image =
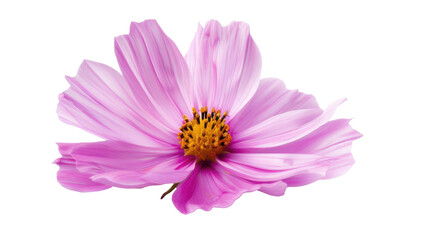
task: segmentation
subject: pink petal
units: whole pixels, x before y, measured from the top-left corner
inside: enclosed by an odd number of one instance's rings
[[[322,178],[327,179],[339,176],[343,174],[352,166],[354,162],[352,154],[351,155],[352,142],[362,136],[359,132],[355,131],[349,124],[350,120],[344,119],[337,119],[339,120],[334,120],[327,123],[315,131],[301,139],[272,149],[265,149],[262,151],[275,152],[280,152],[291,153],[291,152],[303,154],[316,154],[338,159],[330,165],[328,170]]]
[[[278,181],[271,183],[266,184],[262,184],[260,189],[258,190],[260,191],[273,196],[283,196],[287,187],[296,187],[306,185],[318,180],[324,177],[326,173],[322,172],[312,172],[314,173],[308,172],[310,173],[304,173],[298,174],[283,180],[284,181]]]
[[[59,180],[61,184],[70,189],[78,191],[89,191],[102,190],[112,186],[126,188],[140,188],[153,185],[179,182],[186,178],[193,169],[195,164],[195,159],[191,156],[183,156],[183,151],[175,146],[158,148],[139,146],[122,142],[112,141],[104,141],[104,142],[69,144],[59,144],[60,151],[63,156],[55,162],[60,166],[59,176]]]
[[[288,185],[284,182],[282,181],[278,181],[276,182],[264,184],[261,184],[261,188],[258,190],[265,193],[269,195],[276,196],[280,196],[284,195],[286,189]]]
[[[119,65],[127,81],[133,82],[133,91],[140,97],[139,101],[146,110],[156,112],[160,118],[167,122],[175,132],[181,126],[183,114],[191,114],[193,94],[193,88],[188,68],[185,61],[173,41],[167,37],[155,20],[148,20],[141,23],[132,23],[130,29],[130,34],[117,37],[115,40],[115,51]]]
[[[261,66],[261,57],[259,51],[250,34],[248,25],[240,22],[234,22],[224,28],[216,21],[212,20],[207,23],[204,30],[200,25],[198,29],[192,44],[186,56],[186,60],[196,85],[196,104],[200,106],[214,107],[229,112],[232,117],[246,104],[256,91],[259,81]]]
[[[169,159],[167,159],[162,163],[146,169],[128,170],[118,170],[110,171],[94,175],[90,178],[94,181],[117,187],[126,188],[140,188],[148,186],[166,184],[179,182],[185,179],[193,169],[195,165],[195,160],[191,157],[176,156]]]
[[[282,180],[305,172],[316,167],[324,166],[334,159],[313,154],[273,153],[231,153],[221,156],[219,163],[222,166],[229,172],[235,176],[254,182],[273,182]]]
[[[67,123],[81,128],[97,135],[103,138],[122,141],[137,144],[157,146],[162,146],[166,144],[176,144],[177,142],[175,131],[169,130],[159,120],[141,109],[131,92],[130,87],[119,73],[107,66],[99,63],[88,61],[84,61],[80,67],[76,77],[66,77],[71,85],[69,89],[60,95],[60,99],[57,111],[60,119]]]
[[[270,156],[290,156],[292,159],[295,154],[298,158],[290,162],[293,174],[282,180],[283,183],[278,182],[263,186],[260,190],[272,195],[276,195],[282,191],[282,188],[302,186],[311,183],[320,179],[327,179],[339,176],[343,174],[353,165],[354,161],[351,152],[352,142],[362,136],[350,127],[349,120],[339,119],[327,123],[320,127],[315,131],[296,141],[279,146],[270,148],[257,148],[235,149],[235,153],[227,154],[224,162],[220,162],[226,168],[232,168],[226,164],[232,165],[234,171],[239,171],[239,176],[249,179],[263,181],[261,172],[258,176],[258,171],[262,171],[268,174],[266,170],[274,170],[272,160],[266,158]],[[310,155],[319,156],[321,161],[309,162],[299,157]],[[278,176],[279,172],[274,172],[272,179]],[[246,159],[243,156],[255,154],[255,156],[251,156]],[[270,177],[265,176],[265,180],[270,180]],[[263,162],[267,163],[264,168]],[[238,167],[233,164],[239,163]],[[256,156],[260,156],[259,161]],[[248,168],[243,170],[243,166]],[[229,158],[233,160],[228,162]],[[264,154],[267,154],[264,159]],[[258,177],[262,179],[255,179]]]
[[[147,186],[168,183],[174,183],[183,180],[194,169],[194,158],[190,156],[183,156],[183,152],[180,148],[174,147],[155,148],[139,146],[121,142],[111,141],[86,143],[75,146],[70,155],[75,159],[77,168],[81,172],[92,174],[91,179],[96,182],[102,183],[106,185],[127,188],[139,188]]]
[[[201,209],[208,211],[215,207],[223,208],[228,207],[245,192],[253,191],[259,188],[259,186],[237,178],[223,169],[220,165],[215,163],[206,165],[198,164],[192,173],[183,181],[179,184],[172,198],[177,209],[181,212],[185,214],[191,213],[197,209]]]
[[[342,103],[344,99],[335,102],[328,107],[324,112],[319,109],[303,109],[291,111],[276,115],[240,132],[233,135],[233,142],[228,146],[233,149],[246,148],[263,148],[279,146],[299,139],[309,134],[327,122],[334,112],[337,106]]]
[[[307,185],[325,177],[327,171],[329,171],[329,168],[324,167],[322,168],[310,169],[308,172],[299,174],[296,175],[283,180],[283,182],[287,184],[288,187],[297,187]],[[333,165],[331,161],[331,165],[330,167],[334,166],[339,163],[340,158],[339,160],[338,158],[337,160]]]
[[[102,184],[95,182],[90,179],[91,174],[79,172],[76,167],[76,161],[71,157],[70,152],[73,146],[77,145],[75,144],[58,143],[59,149],[62,155],[62,157],[53,162],[58,165],[60,168],[57,174],[57,178],[59,183],[64,187],[71,190],[82,192],[88,192],[104,190],[110,188],[110,186]]]
[[[228,123],[230,127],[230,131],[232,134],[240,132],[265,120],[276,115],[290,111],[302,109],[320,109],[314,97],[311,95],[304,94],[295,90],[287,90],[282,80],[269,78],[261,80],[257,91],[250,100]]]

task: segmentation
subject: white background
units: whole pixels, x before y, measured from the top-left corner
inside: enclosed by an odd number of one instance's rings
[[[0,185],[0,239],[292,239],[428,239],[429,212],[428,205],[429,90],[429,7],[426,1],[219,1],[119,1],[115,3],[80,1],[75,0],[67,2],[51,1],[1,1],[0,6],[0,129]],[[354,143],[353,148],[356,164],[346,175],[329,181],[320,181],[305,187],[289,188],[284,197],[273,197],[257,192],[244,195],[229,208],[183,215],[174,208],[170,196],[161,201],[159,197],[170,186],[160,186],[134,190],[112,189],[100,192],[83,194],[64,189],[56,181],[57,166],[50,163],[59,156],[55,142],[77,142],[99,140],[88,133],[60,122],[56,115],[57,96],[68,87],[63,75],[74,76],[82,60],[89,59],[104,63],[118,69],[113,49],[113,37],[128,33],[130,21],[141,21],[154,17],[183,53],[188,49],[198,24],[213,18],[225,25],[234,20],[248,21],[263,58],[262,77],[277,77],[284,80],[287,87],[314,94],[322,107],[343,96],[349,100],[340,107],[335,117],[353,118],[352,125],[365,136]]]

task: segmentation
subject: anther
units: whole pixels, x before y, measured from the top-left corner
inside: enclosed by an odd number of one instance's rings
[[[192,109],[193,119],[191,120],[184,115],[184,123],[178,134],[178,139],[180,140],[181,148],[184,149],[185,155],[194,155],[197,159],[197,161],[213,160],[214,161],[217,154],[221,153],[226,146],[231,142],[231,137],[228,132],[229,126],[225,122],[227,115],[227,111],[222,115],[220,110],[212,109],[210,114],[207,107],[201,107],[198,113],[195,108]]]

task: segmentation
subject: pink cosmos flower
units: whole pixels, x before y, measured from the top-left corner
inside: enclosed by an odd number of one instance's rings
[[[89,143],[59,143],[59,150],[62,156],[54,162],[59,165],[58,180],[62,186],[75,191],[84,192],[104,190],[111,187],[130,188],[141,188],[152,185],[173,184],[166,194],[175,189],[172,199],[177,209],[186,214],[201,209],[208,211],[214,207],[228,207],[243,193],[257,190],[275,196],[283,195],[286,188],[305,185],[320,179],[329,179],[340,175],[347,171],[354,162],[351,152],[352,141],[362,136],[350,127],[349,120],[343,119],[329,121],[335,109],[343,100],[337,101],[324,110],[319,107],[314,97],[297,91],[286,89],[282,81],[277,79],[260,79],[261,57],[258,49],[250,34],[248,24],[235,22],[223,28],[217,21],[209,21],[204,28],[199,27],[188,53],[183,57],[173,41],[165,35],[155,20],[150,20],[140,23],[132,23],[129,34],[115,37],[115,51],[121,73],[106,65],[85,60],[80,67],[76,77],[66,77],[71,87],[59,96],[58,115],[61,120],[102,137],[106,141]]]

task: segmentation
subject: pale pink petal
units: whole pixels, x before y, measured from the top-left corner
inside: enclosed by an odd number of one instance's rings
[[[64,187],[68,189],[80,192],[88,192],[104,190],[110,188],[110,186],[95,182],[90,179],[91,174],[79,172],[76,167],[76,161],[71,157],[70,152],[71,150],[76,144],[59,143],[58,145],[62,157],[54,161],[60,168],[57,173],[57,178],[59,183]]]
[[[339,176],[343,174],[353,165],[354,161],[351,151],[353,141],[361,137],[362,135],[351,127],[348,119],[338,119],[329,122],[310,134],[296,141],[274,148],[263,149],[263,151],[270,152],[278,152],[308,154],[315,154],[330,157],[337,159],[330,165],[328,170],[324,174],[323,179],[327,179]]]
[[[297,91],[298,90],[287,90],[282,80],[277,79],[269,78],[261,80],[257,91],[250,100],[228,123],[230,127],[230,133],[232,134],[240,132],[267,119],[276,115],[290,111],[302,109],[320,109],[314,97]]]
[[[329,122],[320,127],[310,134],[302,138],[284,145],[273,148],[260,149],[260,152],[272,152],[279,153],[277,152],[292,153],[314,153],[338,156],[349,153],[351,149],[351,142],[363,136],[349,125],[350,119],[336,119]]]
[[[327,122],[334,113],[337,106],[345,100],[342,99],[331,104],[325,111],[318,109],[303,109],[291,111],[276,115],[257,124],[233,135],[233,142],[228,146],[233,149],[244,148],[263,148],[279,146],[299,139],[309,134]]]
[[[122,142],[112,141],[106,141],[102,142],[86,143],[73,144],[67,155],[73,161],[76,169],[81,173],[86,174],[92,181],[109,186],[128,188],[138,188],[153,185],[178,182],[186,178],[189,173],[193,170],[195,161],[193,157],[189,156],[183,156],[183,151],[177,147],[169,147],[157,148],[140,146]]]
[[[248,25],[240,22],[234,22],[223,28],[218,21],[210,20],[203,29],[200,25],[192,44],[186,56],[186,60],[195,82],[196,104],[202,106],[214,107],[223,111],[229,111],[231,118],[246,104],[256,91],[258,86],[261,68],[261,57],[259,51],[250,34]]]
[[[76,159],[76,164],[79,171],[92,174],[91,180],[108,185],[126,188],[138,188],[153,185],[178,182],[184,179],[194,167],[194,158],[191,156],[183,156],[183,151],[177,146],[158,148],[138,146],[122,142],[109,141],[103,142],[87,143],[77,145],[72,151],[71,156]]]
[[[153,185],[176,183],[185,179],[195,167],[195,159],[192,157],[186,157],[178,155],[166,158],[159,158],[164,160],[163,162],[151,167],[143,169],[117,170],[107,171],[93,176],[90,178],[94,181],[108,185],[124,188],[140,188]]]
[[[130,34],[117,37],[115,40],[115,51],[119,65],[126,79],[134,83],[133,91],[140,96],[139,101],[146,110],[151,111],[155,111],[160,118],[167,122],[171,126],[173,130],[177,130],[181,126],[183,114],[187,114],[191,113],[192,106],[193,92],[189,70],[183,57],[172,40],[167,37],[155,20],[148,20],[141,23],[132,23],[130,29]]]
[[[266,169],[273,170],[269,156],[290,156],[292,159],[295,154],[297,157],[309,155],[319,156],[321,161],[310,162],[296,158],[291,163],[293,173],[281,181],[286,184],[279,183],[270,185],[278,188],[273,190],[262,187],[260,190],[269,194],[274,195],[282,190],[281,188],[302,186],[311,183],[320,179],[327,179],[339,176],[343,174],[353,165],[354,161],[351,152],[352,142],[362,136],[350,127],[349,120],[343,119],[337,119],[329,122],[320,127],[313,132],[298,140],[284,145],[270,148],[254,148],[234,149],[235,153],[231,153],[228,158],[223,158],[226,162],[219,162],[227,167],[232,164],[233,170],[238,171],[241,176],[247,179],[256,180],[260,181],[264,180],[262,173],[269,173]],[[279,175],[276,171],[271,178],[265,175],[265,180],[269,180]],[[246,159],[239,156],[245,156],[248,155],[253,155]],[[261,159],[257,160],[256,156],[261,156]],[[233,164],[239,163],[238,167]],[[267,163],[264,167],[263,161]],[[232,158],[232,162],[227,160]]]
[[[341,159],[336,159],[338,160],[334,163],[335,162],[330,162],[331,164],[332,165],[327,168],[326,167],[320,168],[310,169],[308,172],[299,174],[296,175],[283,180],[283,182],[287,184],[288,187],[297,187],[307,185],[325,177],[327,171],[329,171],[329,168],[339,163]]]
[[[259,191],[263,192],[269,195],[276,196],[280,196],[284,195],[286,189],[288,185],[284,182],[282,181],[278,181],[276,182],[264,184],[261,184]]]
[[[253,191],[258,189],[259,185],[252,184],[245,180],[240,179],[225,171],[220,165],[214,163],[212,164],[198,164],[192,173],[183,181],[179,184],[172,198],[174,204],[179,211],[185,214],[191,213],[197,209],[201,209],[208,211],[215,207],[223,208],[232,205],[235,200],[240,197],[243,193]]]
[[[314,171],[314,169],[309,170],[311,171],[305,170],[309,172],[308,173],[304,173],[298,174],[288,178],[281,181],[277,181],[272,183],[266,184],[262,184],[260,189],[258,190],[260,191],[273,196],[283,196],[287,187],[296,187],[306,185],[318,180],[324,177],[327,168],[324,168],[325,172],[319,170],[324,170],[319,168],[318,171]]]
[[[325,166],[327,163],[332,161],[334,159],[312,154],[275,153],[231,153],[220,156],[219,164],[225,168],[229,172],[235,176],[246,179],[253,182],[264,182],[266,183],[278,181],[294,176],[298,174],[305,173],[310,169],[317,167]]]
[[[140,188],[148,186],[180,182],[186,178],[194,168],[195,164],[195,160],[191,157],[176,156],[176,157],[154,166],[150,168],[139,170],[118,170],[97,174],[91,177],[93,181],[117,187],[126,188]]]
[[[66,77],[70,84],[70,88],[60,95],[58,107],[57,111],[60,119],[65,122],[81,128],[106,139],[117,140],[137,144],[160,146],[177,143],[176,134],[174,131],[170,130],[160,121],[150,114],[146,114],[136,102],[133,96],[130,92],[130,87],[119,73],[106,65],[90,61],[84,61],[80,67],[76,77]],[[145,113],[144,117],[141,113]]]
[[[76,144],[69,155],[73,156],[77,161],[78,169],[82,171],[94,174],[114,170],[124,170],[145,169],[161,163],[166,159],[180,155],[183,155],[183,150],[176,146],[164,147],[163,148],[139,146],[123,142],[113,141],[104,141],[102,142],[97,142]]]

